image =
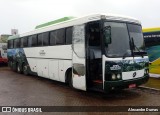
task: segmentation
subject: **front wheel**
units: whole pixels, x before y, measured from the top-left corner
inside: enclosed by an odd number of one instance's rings
[[[69,85],[72,89],[73,87],[73,82],[72,75],[72,71],[70,71],[68,75],[68,79]]]
[[[27,64],[23,64],[23,73],[24,75],[28,75],[28,73],[29,75],[28,68]]]

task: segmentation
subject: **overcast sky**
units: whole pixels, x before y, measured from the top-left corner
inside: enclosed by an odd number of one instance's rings
[[[23,33],[34,29],[36,25],[50,21],[67,16],[76,16],[76,17],[89,14],[98,13],[111,13],[125,15],[137,18],[138,19],[142,22],[142,26],[145,27],[160,27],[160,0],[0,0],[0,34],[10,34],[11,29],[15,28],[19,30],[19,33]]]

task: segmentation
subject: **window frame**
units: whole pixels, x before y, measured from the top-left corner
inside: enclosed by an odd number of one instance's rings
[[[72,44],[73,36],[73,26],[69,26],[71,27],[66,27],[65,30],[65,45],[69,45]],[[67,35],[67,30],[68,30],[71,29],[71,36],[69,37],[71,37],[71,41],[70,42],[67,38],[69,38]],[[69,42],[66,41],[68,40]]]

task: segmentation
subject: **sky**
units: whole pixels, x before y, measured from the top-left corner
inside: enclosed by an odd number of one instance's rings
[[[32,30],[36,27],[35,26],[46,22],[55,20],[66,16],[70,16],[79,17],[85,15],[97,13],[110,13],[123,15],[130,16],[136,18],[141,21],[142,25],[143,28],[154,27],[160,27],[160,0],[0,0],[0,34],[11,34],[11,29],[18,29],[19,33],[19,34],[27,32]]]

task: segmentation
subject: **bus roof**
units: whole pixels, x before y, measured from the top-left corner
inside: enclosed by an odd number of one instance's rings
[[[78,18],[68,17],[61,18],[53,21],[42,24],[37,26],[37,29],[34,30],[20,35],[18,36],[9,37],[9,39],[7,40],[15,39],[19,37],[22,37],[31,35],[40,33],[49,31],[62,28],[69,27],[71,26],[83,24],[88,22],[95,21],[102,19],[115,20],[124,21],[140,24],[142,23],[138,20],[134,18],[126,16],[111,14],[91,14],[93,15],[89,15],[82,17]]]
[[[65,17],[52,21],[42,24],[36,26],[35,29],[42,28],[40,27],[45,27],[51,25],[62,22],[73,19],[76,17],[70,16],[69,17]]]
[[[10,36],[9,35],[8,40],[19,38],[19,35],[12,35],[14,36]]]
[[[142,29],[144,33],[151,32],[155,32],[160,31],[160,27],[156,27],[152,28],[144,28]]]

